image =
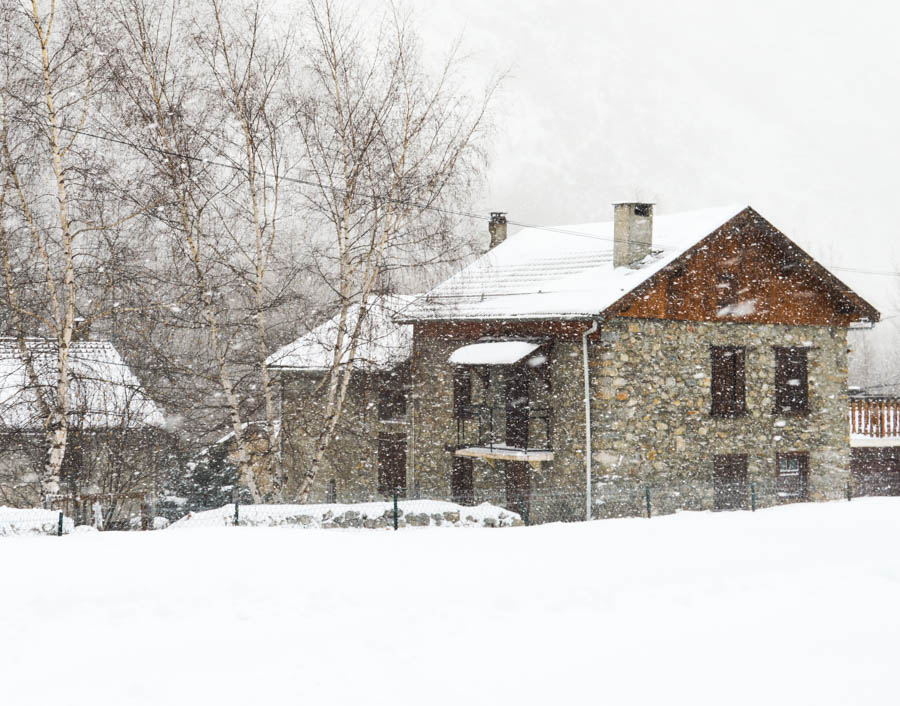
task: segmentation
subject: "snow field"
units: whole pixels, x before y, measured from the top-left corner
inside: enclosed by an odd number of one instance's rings
[[[0,702],[17,706],[45,704],[369,703],[486,704],[493,703],[896,704],[895,676],[900,620],[895,600],[900,593],[900,498],[872,498],[838,503],[793,505],[751,513],[680,513],[672,516],[510,528],[502,531],[300,532],[282,528],[202,528],[189,532],[95,533],[56,538],[26,537],[0,542],[4,580],[0,584]]]

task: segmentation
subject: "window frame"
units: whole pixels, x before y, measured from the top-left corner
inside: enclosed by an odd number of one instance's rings
[[[805,502],[809,500],[809,453],[805,451],[794,451],[790,452],[776,452],[775,476],[776,482],[776,495],[782,502],[793,501]],[[782,470],[782,461],[798,460],[798,469],[796,474],[792,473],[788,474]],[[797,487],[795,491],[790,490],[790,484],[796,483]]]
[[[746,346],[728,346],[710,345],[710,416],[721,418],[730,418],[747,414],[746,395]]]

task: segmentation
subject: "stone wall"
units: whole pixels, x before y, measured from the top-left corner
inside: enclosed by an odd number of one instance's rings
[[[353,376],[344,402],[341,418],[309,497],[310,502],[355,502],[381,498],[378,488],[378,434],[407,434],[406,420],[386,422],[378,419],[378,398],[379,380],[377,376],[359,373]],[[285,499],[289,500],[295,497],[302,478],[313,456],[316,435],[323,421],[324,392],[319,389],[321,378],[316,374],[282,372],[282,455],[286,476]],[[332,486],[335,497],[328,497]]]
[[[551,447],[555,453],[554,461],[530,463],[531,492],[531,522],[584,519],[584,468],[583,449],[584,431],[583,384],[580,343],[558,340],[543,346],[550,372],[548,377],[541,366],[528,367],[531,405],[552,407]],[[450,480],[454,450],[457,444],[457,424],[453,408],[453,366],[446,361],[455,349],[473,341],[450,336],[442,337],[417,336],[413,361],[413,437],[408,458],[408,480],[420,497],[451,499]],[[505,460],[475,459],[473,465],[475,503],[487,502],[507,506],[505,470]],[[501,443],[505,433],[503,413],[506,369],[502,366],[489,366],[489,382],[486,389],[480,374],[472,373],[473,404],[490,404],[496,408],[495,435]],[[543,441],[543,432],[538,428],[539,422],[533,422],[529,432]]]
[[[594,477],[597,497],[623,497],[610,492],[611,487],[638,490],[629,496],[631,506],[598,507],[601,514],[637,514],[643,510],[639,485],[655,487],[654,511],[671,511],[679,507],[710,507],[712,490],[712,456],[718,454],[747,454],[749,479],[757,489],[758,506],[776,502],[775,473],[777,452],[809,452],[809,496],[812,501],[842,498],[849,476],[849,434],[847,420],[847,354],[846,329],[775,325],[694,323],[617,318],[603,326],[598,364],[592,367],[592,389],[594,396]],[[731,418],[711,417],[710,364],[709,348],[713,345],[746,346],[746,414]],[[809,413],[804,415],[777,415],[774,410],[775,346],[808,346]]]
[[[847,365],[846,331],[842,328],[676,322],[640,319],[616,319],[602,325],[600,336],[592,339],[589,346],[591,385],[593,489],[595,516],[638,515],[645,511],[644,487],[652,486],[654,513],[712,507],[712,457],[717,454],[747,454],[749,478],[758,492],[758,507],[775,502],[776,452],[809,452],[809,498],[815,500],[841,498],[849,478],[846,381]],[[585,498],[583,371],[581,341],[570,337],[548,342],[549,388],[537,388],[553,408],[552,461],[531,464],[531,522],[583,519]],[[451,352],[469,340],[417,335],[413,367],[412,438],[408,460],[408,480],[421,497],[449,499],[453,450],[456,444],[456,422],[453,412],[453,367],[446,362]],[[717,418],[710,416],[710,345],[746,346],[746,414],[735,418]],[[774,346],[808,345],[810,413],[803,416],[781,416],[774,414]],[[505,504],[504,461],[478,460],[474,461],[475,500]],[[492,400],[502,388],[503,372],[499,367],[491,372]],[[473,383],[473,397],[485,394]]]

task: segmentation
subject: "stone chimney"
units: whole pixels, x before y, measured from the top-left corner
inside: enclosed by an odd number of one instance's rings
[[[507,221],[505,212],[491,212],[489,225],[490,239],[490,248],[492,249],[504,241],[507,236]]]
[[[653,204],[647,203],[626,202],[614,204],[614,245],[613,262],[615,267],[632,265],[650,254],[652,242]]]

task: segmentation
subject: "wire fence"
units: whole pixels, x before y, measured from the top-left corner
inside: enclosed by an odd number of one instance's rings
[[[592,489],[590,501],[580,489],[511,486],[468,489],[464,497],[451,500],[358,492],[323,503],[248,504],[236,502],[210,507],[187,507],[177,498],[141,501],[128,520],[110,527],[96,521],[103,513],[98,499],[93,498],[96,514],[71,517],[62,506],[57,510],[0,507],[0,536],[37,535],[57,536],[94,529],[162,530],[201,527],[278,527],[395,530],[419,527],[474,527],[493,528],[586,520],[589,505],[591,519],[634,517],[651,518],[683,511],[753,511],[792,503],[843,500],[872,495],[900,495],[900,482],[891,473],[877,477],[856,477],[841,485],[820,486],[797,478],[758,480],[688,480],[645,483],[637,479],[616,479],[599,482]]]

